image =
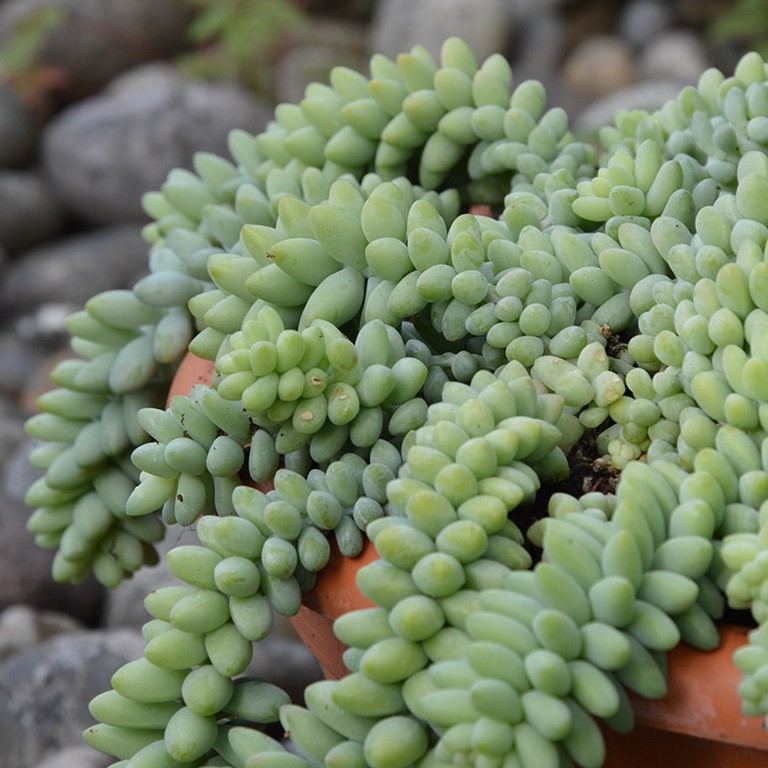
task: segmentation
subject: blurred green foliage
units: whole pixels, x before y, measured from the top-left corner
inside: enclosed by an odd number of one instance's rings
[[[235,78],[254,92],[270,93],[274,61],[286,41],[287,36],[304,22],[303,3],[292,0],[186,0],[198,10],[186,32],[192,48],[176,59],[177,64],[183,72],[194,76],[212,78]]]
[[[734,0],[711,24],[708,31],[711,40],[716,43],[731,42],[743,45],[745,49],[755,50],[761,54],[764,58],[768,57],[768,2],[764,0]]]
[[[66,14],[63,8],[49,6],[43,7],[24,17],[16,27],[14,33],[0,49],[0,74],[4,79],[11,80],[22,77],[37,65],[40,50],[49,32],[64,21]]]
[[[66,17],[66,12],[63,8],[51,6],[43,6],[23,18],[16,26],[13,33],[0,48],[0,80],[16,90],[21,96],[31,104],[35,104],[40,94],[54,83],[58,77],[57,73],[40,61],[40,52],[50,32],[62,23]]]
[[[186,32],[187,48],[172,61],[188,76],[207,78],[234,78],[254,91],[270,96],[275,59],[286,44],[287,36],[304,22],[307,0],[185,0],[195,10]],[[23,17],[9,37],[0,48],[0,80],[9,84],[32,102],[49,87],[55,86],[55,73],[41,60],[40,53],[49,34],[66,20],[67,11],[54,5],[45,5]]]

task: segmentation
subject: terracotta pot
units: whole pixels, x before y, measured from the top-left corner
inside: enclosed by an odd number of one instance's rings
[[[669,692],[663,699],[656,701],[633,697],[633,705],[636,716],[636,727],[631,734],[616,734],[605,730],[608,758],[604,768],[668,768],[693,765],[697,768],[745,768],[749,766],[768,766],[768,735],[761,718],[743,716],[737,689],[742,677],[732,660],[734,649],[747,642],[747,628],[728,625],[720,629],[721,646],[713,652],[703,652],[681,645],[669,654]]]
[[[355,576],[360,567],[379,558],[371,542],[366,540],[363,550],[356,558],[342,557],[333,541],[332,554],[328,565],[319,573],[315,588],[304,594],[301,612],[291,620],[298,635],[314,654],[327,678],[338,679],[348,673],[342,661],[342,654],[346,647],[333,634],[333,623],[336,618],[352,610],[369,607],[374,605],[360,593],[355,584]]]
[[[202,384],[211,385],[214,369],[214,362],[200,358],[191,353],[187,353],[179,366],[169,387],[167,401],[177,395],[188,395],[192,387],[196,384]]]
[[[713,652],[702,652],[681,645],[669,654],[669,693],[657,702],[633,696],[637,727],[631,734],[618,734],[604,728],[608,756],[604,768],[678,768],[683,765],[701,768],[746,768],[750,766],[768,766],[768,736],[761,719],[743,716],[737,690],[741,677],[732,660],[733,650],[746,642],[747,629],[727,625],[720,630],[721,646]],[[347,674],[341,658],[345,647],[336,638],[332,629],[335,618],[351,610],[373,605],[355,587],[355,576],[361,566],[378,558],[373,545],[367,540],[363,552],[356,558],[341,557],[333,542],[331,560],[319,575],[315,588],[305,594],[300,612],[292,621],[297,633],[314,654],[327,677],[337,679]],[[211,383],[213,363],[187,354],[169,389],[169,398],[176,394],[187,394],[194,383]]]
[[[720,630],[721,646],[713,652],[702,652],[681,644],[669,654],[669,692],[662,700],[654,701],[632,696],[637,725],[631,734],[620,734],[604,729],[607,747],[607,759],[604,768],[679,768],[684,765],[699,768],[746,768],[750,766],[768,766],[768,735],[760,718],[742,716],[737,688],[742,676],[731,660],[734,650],[746,642],[746,628],[726,626]],[[333,619],[347,611],[372,605],[355,588],[355,575],[360,566],[377,558],[374,547],[369,541],[364,552],[354,560],[337,556],[320,575],[315,589],[306,596],[304,607],[293,621],[299,634],[318,659],[327,677],[338,679],[347,673],[340,656],[345,648],[332,634]]]

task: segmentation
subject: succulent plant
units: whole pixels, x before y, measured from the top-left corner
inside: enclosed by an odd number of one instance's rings
[[[548,108],[539,82],[514,82],[507,60],[496,54],[479,64],[466,44],[451,37],[436,62],[421,46],[392,60],[375,54],[368,77],[341,66],[331,71],[330,85],[310,84],[300,104],[281,104],[263,134],[231,133],[231,161],[199,152],[192,171],[174,169],[159,190],[145,195],[150,272],[130,290],[100,293],[67,322],[77,358],[58,365],[27,431],[41,442],[31,459],[46,475],[29,489],[30,529],[41,546],[56,548],[54,578],[77,581],[91,571],[110,588],[154,558],[167,524],[190,526],[199,540],[170,550],[167,565],[183,583],[148,595],[145,656],[122,667],[90,708],[97,721],[85,739],[127,768],[186,766],[374,768],[544,768],[569,764],[598,768],[606,756],[598,720],[623,733],[634,726],[627,690],[655,699],[666,692],[665,653],[682,642],[707,650],[718,646],[717,621],[728,607],[753,613],[750,642],[736,653],[746,714],[768,715],[768,346],[764,350],[768,317],[768,69],[758,54],[745,55],[730,78],[712,69],[657,112],[623,110],[600,132],[598,147],[575,139],[562,108]],[[302,707],[273,684],[243,674],[277,613],[293,616],[331,554],[331,537],[344,556],[355,556],[370,538],[380,558],[359,570],[358,588],[376,607],[349,612],[335,621],[349,675],[309,685]],[[214,362],[213,380],[164,403],[169,381],[187,351]],[[266,732],[279,720],[299,755]]]

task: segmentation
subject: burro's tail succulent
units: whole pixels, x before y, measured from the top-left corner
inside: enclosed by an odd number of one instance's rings
[[[393,60],[375,54],[368,76],[338,66],[327,84],[311,84],[299,104],[281,104],[263,134],[231,133],[231,161],[199,152],[192,171],[174,169],[159,190],[145,195],[150,272],[130,290],[101,293],[68,320],[76,358],[60,364],[27,429],[40,442],[31,459],[46,475],[29,489],[30,529],[41,546],[56,548],[54,578],[77,581],[91,571],[109,587],[153,559],[166,525],[189,526],[198,540],[170,550],[166,563],[180,582],[146,596],[145,655],[115,671],[111,690],[93,699],[87,741],[126,768],[229,766],[233,768],[514,768],[601,767],[606,755],[599,723],[624,733],[634,726],[628,691],[654,699],[666,693],[665,653],[681,642],[712,650],[725,607],[751,611],[755,627],[737,654],[744,712],[759,718],[768,714],[768,227],[768,69],[757,53],[745,55],[730,78],[712,69],[657,112],[622,110],[593,145],[576,139],[537,81],[514,82],[507,60],[496,54],[479,65],[466,43],[451,37],[437,61],[419,46]],[[358,588],[375,606],[344,614],[335,623],[349,675],[308,686],[302,707],[268,681],[247,676],[248,666],[277,613],[293,616],[336,546],[346,557],[358,554],[368,538],[380,557],[359,571]],[[164,404],[168,383],[187,350],[214,363],[213,379]]]

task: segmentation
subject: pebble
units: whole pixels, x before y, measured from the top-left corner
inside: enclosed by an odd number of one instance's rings
[[[533,78],[545,81],[557,73],[567,41],[567,29],[561,17],[555,13],[543,11],[526,17],[520,22],[516,32],[515,57],[512,63],[514,75],[518,82],[522,79]]]
[[[635,75],[631,49],[625,41],[615,35],[596,35],[588,38],[576,46],[563,64],[563,77],[572,87],[592,100],[612,93],[634,81]]]
[[[89,768],[106,768],[114,762],[111,757],[95,751],[86,745],[80,745],[65,748],[46,755],[36,767],[37,768]]]
[[[82,305],[92,296],[104,290],[131,285],[138,275],[146,271],[148,246],[141,236],[140,226],[132,224],[119,224],[90,230],[46,243],[26,253],[24,258],[10,264],[0,279],[0,309],[16,316],[48,303],[59,304],[64,300],[73,305]]]
[[[16,334],[20,342],[32,348],[37,352],[48,355],[49,351],[67,350],[66,356],[71,358],[72,354],[69,345],[71,338],[65,327],[66,318],[72,313],[83,308],[81,303],[61,302],[54,301],[38,305],[28,310],[13,323],[11,332]],[[42,369],[36,369],[36,377],[30,380],[25,392],[20,395],[22,400],[31,394],[35,396],[41,385],[39,380]],[[46,379],[45,389],[49,386],[48,375],[52,369],[52,363],[43,374]],[[45,357],[44,367],[49,358]]]
[[[470,45],[479,61],[496,52],[505,52],[513,30],[513,16],[510,10],[510,4],[504,0],[485,0],[481,4],[470,0],[421,0],[417,3],[410,0],[381,0],[371,26],[370,37],[370,51],[390,56],[409,51],[414,45],[421,44],[434,56],[438,58],[442,43],[449,36],[458,35]]]
[[[140,656],[145,644],[140,634],[130,630],[92,630],[62,634],[11,656],[0,665],[0,764],[0,768],[33,768],[45,757],[68,747],[83,746],[82,731],[94,722],[88,711],[88,704],[92,698],[110,688],[110,677],[121,665]]]
[[[638,49],[666,30],[675,22],[675,11],[671,4],[662,0],[633,0],[623,6],[619,14],[617,22],[617,30],[622,38]]]
[[[194,151],[207,151],[226,156],[228,131],[238,127],[257,134],[271,117],[271,110],[259,99],[237,84],[185,80],[170,64],[155,63],[132,70],[114,81],[108,89],[65,110],[48,124],[43,133],[43,165],[64,205],[83,221],[93,225],[147,220],[140,203],[145,192],[159,188],[170,170],[176,167],[190,167]]]
[[[306,85],[318,80],[318,72],[329,72],[334,66],[346,66],[361,72],[368,72],[369,55],[368,48],[368,26],[359,23],[321,17],[312,19],[311,27],[297,32],[298,44],[293,46],[282,55],[275,65],[274,80],[276,99],[278,103],[298,103],[304,98]]]
[[[664,80],[666,81],[648,81],[634,84],[594,101],[578,116],[573,125],[574,130],[580,135],[589,135],[602,126],[613,123],[614,117],[618,109],[640,109],[650,111],[660,108],[666,101],[676,98],[681,88],[679,81]]]
[[[18,408],[14,403],[13,399],[0,396],[0,467],[7,460],[19,446],[25,442],[27,438],[24,428],[24,422],[25,414],[19,412]]]
[[[29,455],[35,444],[31,439],[27,439],[8,455],[3,463],[0,472],[0,496],[9,498],[13,501],[21,503],[27,490],[32,483],[42,475],[41,471],[33,467],[29,461]]]
[[[644,79],[654,81],[667,78],[673,78],[679,80],[681,84],[695,84],[704,70],[709,66],[707,51],[700,37],[689,30],[670,30],[649,41],[640,52],[638,60],[638,72]]]
[[[4,331],[0,331],[0,360],[4,361],[0,374],[0,396],[7,398],[20,398],[30,385],[37,369],[46,358],[48,353],[44,346],[32,345],[18,333],[17,329],[11,329]],[[4,415],[9,409],[0,406],[0,414]]]
[[[18,92],[8,85],[0,84],[0,167],[9,168],[18,168],[30,161],[35,154],[40,131],[40,121],[29,106],[23,101]]]
[[[37,610],[25,604],[18,604],[7,607],[0,615],[0,660],[38,644],[43,641],[60,634],[78,631],[84,629],[84,625],[69,615],[56,611],[43,611]]]
[[[100,617],[104,589],[91,577],[79,585],[52,582],[51,571],[53,552],[37,546],[33,537],[25,530],[30,511],[21,501],[2,490],[0,494],[0,611],[10,606],[22,604],[45,610],[56,610],[69,614],[88,626],[96,624]]]
[[[35,171],[2,170],[0,176],[0,245],[7,253],[12,256],[53,239],[62,231],[65,218],[60,202],[53,192],[50,183]]]
[[[559,13],[560,8],[568,3],[568,0],[515,0],[511,9],[517,19],[523,19],[533,18],[540,15],[549,15],[554,12]]]

